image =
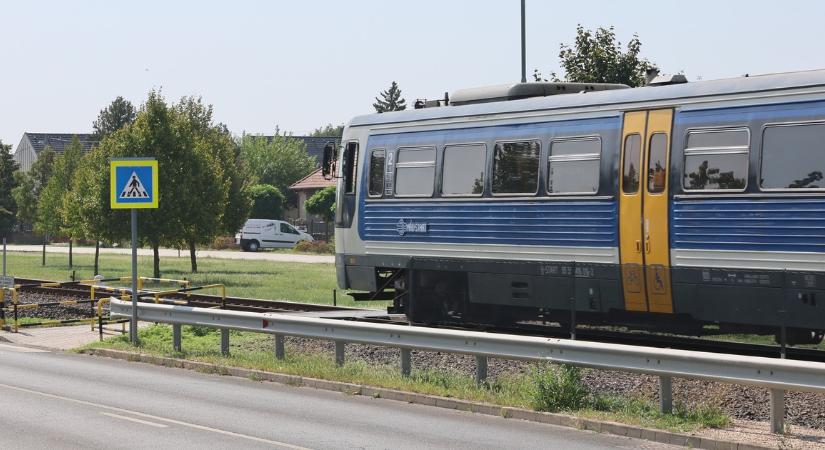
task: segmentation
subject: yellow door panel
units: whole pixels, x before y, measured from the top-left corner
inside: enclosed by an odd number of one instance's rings
[[[651,312],[672,313],[673,309],[669,274],[670,264],[668,213],[668,198],[669,158],[671,143],[671,130],[673,115],[672,109],[648,111],[646,138],[645,179],[643,183],[643,223],[644,259],[647,267],[646,280],[648,305]]]
[[[625,308],[630,311],[648,311],[645,284],[642,223],[643,211],[643,190],[641,184],[645,181],[642,169],[645,150],[647,119],[647,111],[625,113],[622,137],[619,192],[619,210],[620,260],[622,267],[622,278],[625,304]]]

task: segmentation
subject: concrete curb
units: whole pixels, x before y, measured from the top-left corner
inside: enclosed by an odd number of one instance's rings
[[[754,445],[713,439],[611,422],[600,421],[555,413],[548,413],[516,408],[396,390],[364,385],[311,378],[221,365],[167,357],[161,357],[119,350],[103,349],[88,349],[81,352],[91,355],[171,367],[272,382],[293,386],[313,388],[344,393],[351,395],[360,395],[436,407],[522,420],[622,436],[687,447],[714,450],[755,450],[773,448]]]

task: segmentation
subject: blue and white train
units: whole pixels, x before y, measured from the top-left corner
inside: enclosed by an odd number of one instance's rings
[[[771,332],[785,325],[790,342],[816,342],[822,339],[825,317],[825,70],[686,83],[683,77],[660,77],[644,88],[617,85],[533,83],[460,91],[440,106],[355,117],[346,127],[335,170],[339,179],[335,230],[338,285],[360,299],[393,299],[393,309],[418,322],[487,324],[542,320],[566,323],[572,307],[581,322],[632,325],[699,334],[708,324],[739,331]]]

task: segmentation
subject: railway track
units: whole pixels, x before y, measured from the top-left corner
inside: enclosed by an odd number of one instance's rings
[[[174,294],[165,295],[157,299],[160,303],[184,304],[195,307],[218,308],[252,312],[306,313],[344,320],[352,320],[394,324],[400,326],[410,325],[403,316],[386,314],[374,310],[286,301],[210,295],[191,292],[182,292]],[[619,344],[703,351],[707,352],[778,358],[782,357],[783,350],[780,346],[737,342],[646,332],[624,332],[600,329],[583,326],[575,329],[576,339],[598,342],[607,342]],[[421,326],[435,326],[445,328],[560,338],[571,338],[570,330],[559,326],[532,324],[521,324],[517,327],[459,326],[448,324],[415,324]],[[76,282],[61,283],[57,286],[45,287],[41,285],[49,281],[18,278],[19,292],[28,292],[55,294],[87,299],[91,296],[90,287]],[[825,362],[825,351],[800,347],[785,347],[784,358],[804,361]],[[113,296],[111,291],[95,291],[95,299]],[[147,291],[140,296],[142,301],[155,301],[153,293]]]

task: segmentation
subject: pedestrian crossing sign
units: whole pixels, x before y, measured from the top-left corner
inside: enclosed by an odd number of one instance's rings
[[[111,159],[110,164],[110,205],[112,209],[153,208],[158,208],[158,164],[155,159],[141,158],[127,158],[123,159]]]

